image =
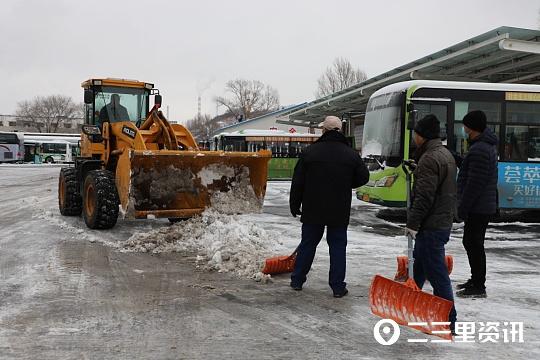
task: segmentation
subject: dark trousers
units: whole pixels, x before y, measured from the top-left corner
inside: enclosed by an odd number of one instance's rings
[[[474,285],[478,288],[485,289],[486,273],[486,256],[484,247],[485,235],[489,220],[491,216],[483,214],[469,214],[464,226],[463,243],[465,250],[466,250],[471,270],[471,278]]]
[[[430,282],[433,289],[433,294],[447,300],[454,301],[453,292],[445,258],[445,245],[449,240],[450,230],[420,230],[416,236],[414,247],[414,279],[418,287],[422,289],[426,279]],[[454,325],[457,317],[455,306],[453,306],[448,320]]]
[[[330,260],[329,285],[335,293],[342,292],[346,285],[345,280],[346,265],[347,226],[327,226],[327,242],[329,246]],[[323,235],[325,227],[324,225],[306,224],[302,224],[302,238],[299,246],[294,270],[291,276],[291,285],[300,286],[306,281],[306,277],[311,268],[317,247]]]

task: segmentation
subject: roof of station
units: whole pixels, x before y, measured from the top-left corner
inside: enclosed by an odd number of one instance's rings
[[[364,81],[346,89],[308,103],[300,109],[293,109],[280,115],[277,122],[301,126],[313,126],[319,123],[325,115],[360,114],[364,112],[370,95],[382,87],[398,82],[410,80],[436,80],[482,82],[534,84],[540,84],[540,31],[510,27],[501,27],[464,41]]]

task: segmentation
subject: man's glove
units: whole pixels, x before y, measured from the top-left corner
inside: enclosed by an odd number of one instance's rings
[[[411,228],[406,228],[405,233],[406,236],[410,235],[413,239],[415,239],[418,232],[417,230],[409,229]]]
[[[296,217],[298,215],[302,215],[302,213],[300,209],[295,209],[291,208],[291,215],[292,213],[293,217]]]

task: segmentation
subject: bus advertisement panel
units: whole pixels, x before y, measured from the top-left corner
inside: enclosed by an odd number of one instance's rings
[[[499,162],[498,166],[499,186],[499,204],[501,208],[540,209],[540,163],[531,163]]]

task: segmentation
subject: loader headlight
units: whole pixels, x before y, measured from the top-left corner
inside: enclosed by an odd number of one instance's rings
[[[83,133],[87,135],[100,135],[101,133],[101,131],[99,127],[94,125],[83,125],[82,130]]]
[[[92,84],[96,86],[101,86],[102,84],[102,80],[92,80]]]
[[[397,177],[397,175],[392,175],[390,176],[386,176],[382,178],[375,181],[375,187],[391,187],[395,181]]]

